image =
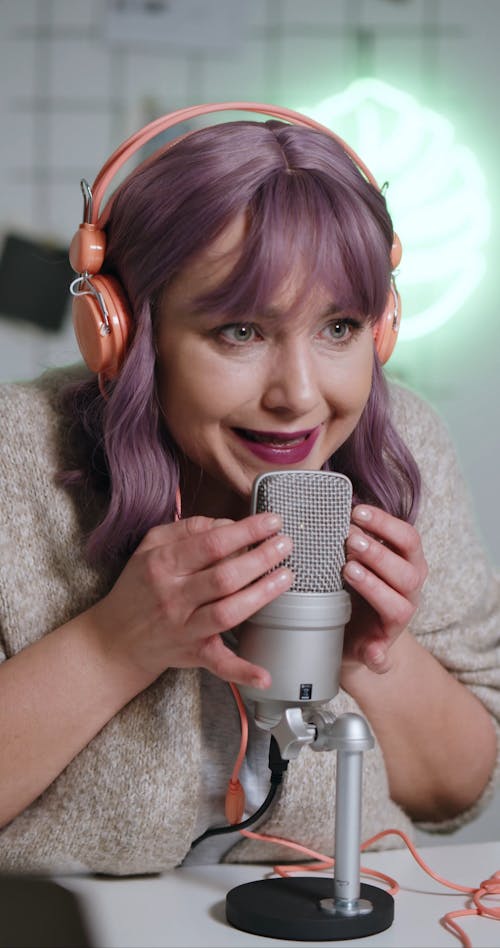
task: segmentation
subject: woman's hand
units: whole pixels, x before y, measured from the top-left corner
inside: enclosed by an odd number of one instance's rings
[[[293,579],[291,571],[285,568],[274,569],[290,553],[292,542],[288,537],[276,534],[281,527],[281,517],[270,514],[257,514],[237,522],[196,517],[151,529],[132,556],[109,594],[90,610],[99,641],[108,656],[111,650],[122,667],[134,668],[145,679],[144,688],[169,667],[204,667],[222,679],[263,688],[268,687],[271,679],[266,670],[237,657],[223,642],[221,633],[232,629],[289,588]]]
[[[352,616],[345,633],[344,658],[344,672],[348,672],[354,666],[365,665],[374,671],[381,673],[388,671],[391,666],[390,649],[417,610],[421,590],[427,575],[427,568],[419,535],[413,526],[375,507],[361,504],[353,509],[351,527],[347,543],[347,560],[344,570],[344,577],[352,595]]]

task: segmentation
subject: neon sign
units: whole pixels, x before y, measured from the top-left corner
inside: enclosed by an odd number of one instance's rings
[[[380,185],[388,181],[387,202],[403,247],[403,258],[396,278],[403,300],[403,317],[400,333],[400,340],[410,340],[432,332],[444,324],[462,307],[482,279],[486,269],[485,248],[491,229],[491,212],[484,175],[472,150],[457,141],[453,124],[439,113],[420,105],[414,97],[380,80],[368,78],[354,81],[344,92],[326,98],[313,107],[299,106],[298,110],[309,115],[339,134],[356,150],[371,170]]]

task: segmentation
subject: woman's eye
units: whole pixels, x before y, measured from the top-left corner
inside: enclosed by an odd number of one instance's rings
[[[359,323],[352,319],[344,318],[346,319],[337,319],[328,324],[325,331],[329,338],[335,341],[343,342],[349,340],[359,327]]]
[[[232,324],[221,327],[219,331],[220,335],[227,341],[233,343],[242,344],[255,338],[255,328],[250,324]]]
[[[328,328],[328,332],[331,337],[335,339],[343,340],[349,336],[351,330],[350,326],[346,320],[337,320],[329,324]]]

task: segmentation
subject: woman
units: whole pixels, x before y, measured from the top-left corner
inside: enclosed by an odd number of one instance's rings
[[[160,871],[190,860],[256,861],[291,858],[284,848],[227,834],[191,850],[191,843],[208,828],[224,824],[224,794],[239,744],[239,720],[227,682],[267,689],[269,672],[240,659],[231,646],[230,631],[290,586],[289,545],[275,516],[247,514],[252,482],[263,470],[332,467],[351,478],[355,496],[344,577],[353,601],[335,712],[361,711],[373,729],[377,747],[365,755],[363,836],[391,826],[409,831],[414,821],[449,830],[471,818],[488,801],[494,782],[500,698],[498,586],[476,536],[452,446],[435,413],[410,391],[385,382],[376,346],[376,332],[391,295],[393,229],[383,196],[336,140],[321,131],[277,122],[228,122],[187,135],[137,168],[117,191],[104,217],[107,242],[101,274],[120,283],[130,315],[125,321],[126,354],[97,376],[82,366],[50,372],[31,383],[3,387],[1,463],[3,539],[0,582],[3,661],[0,671],[2,730],[0,800],[0,864],[3,868],[68,871],[82,869],[120,874]],[[335,754],[312,754],[306,747],[288,769],[281,795],[259,828],[332,854]],[[247,813],[258,808],[267,790],[266,736],[256,732],[252,729],[242,780],[247,789]],[[96,294],[86,266],[74,292]]]

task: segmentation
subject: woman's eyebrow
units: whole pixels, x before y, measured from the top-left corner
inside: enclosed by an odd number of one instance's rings
[[[240,321],[261,319],[271,326],[278,325],[288,318],[294,311],[295,307],[285,307],[271,306],[260,309],[254,309],[250,306],[245,313],[238,307],[233,310],[229,307],[213,308],[207,299],[200,298],[189,301],[189,308],[193,316],[200,317],[207,321],[215,323],[226,320]],[[315,314],[315,318],[320,320],[332,317],[341,317],[348,313],[352,315],[358,315],[351,306],[339,305],[332,302]],[[301,309],[299,305],[296,312],[300,313]]]

